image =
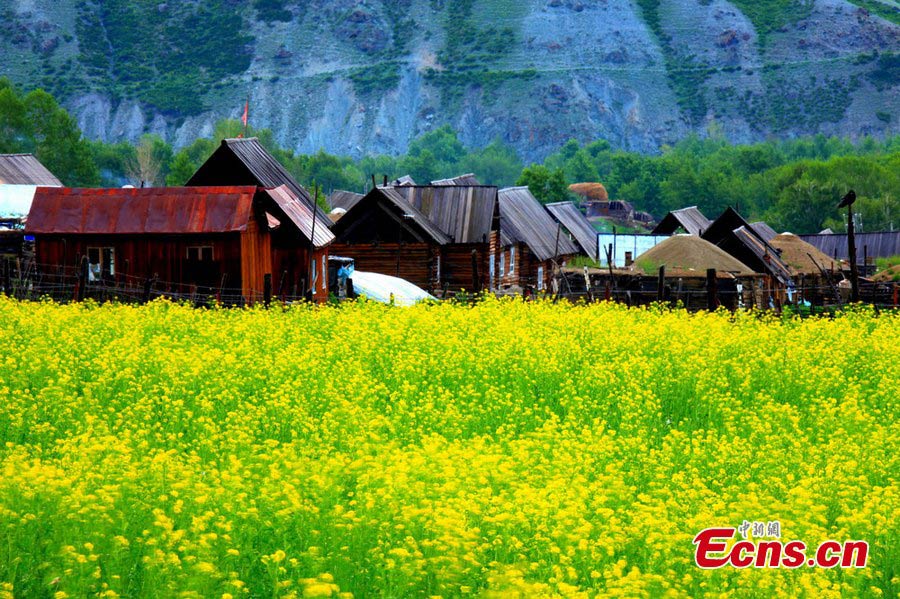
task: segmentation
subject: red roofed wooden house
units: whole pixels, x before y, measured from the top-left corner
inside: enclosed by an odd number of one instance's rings
[[[45,273],[70,269],[77,270],[86,257],[88,269],[88,284],[119,288],[152,278],[160,292],[178,297],[200,291],[254,302],[262,299],[265,277],[271,274],[273,295],[302,295],[309,280],[315,281],[314,297],[319,301],[327,297],[327,249],[333,238],[326,223],[314,218],[310,205],[297,199],[285,186],[269,189],[252,186],[226,186],[222,187],[195,187],[99,189],[39,188],[35,194],[25,231],[34,236],[36,262]]]

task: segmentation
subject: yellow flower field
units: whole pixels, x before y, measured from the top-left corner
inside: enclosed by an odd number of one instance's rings
[[[897,597],[900,576],[900,317],[860,310],[831,319],[791,320],[748,314],[701,314],[490,299],[471,307],[443,305],[399,309],[367,303],[321,308],[202,310],[160,302],[141,307],[20,303],[0,297],[0,597],[596,597],[724,596]],[[739,525],[742,521],[780,521],[785,540],[865,539],[870,545],[868,568],[702,569],[695,566],[693,537],[704,528]]]

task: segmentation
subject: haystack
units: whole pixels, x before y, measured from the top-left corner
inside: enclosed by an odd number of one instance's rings
[[[589,200],[602,201],[609,201],[608,193],[604,186],[600,183],[592,182],[586,182],[584,183],[577,183],[570,185],[568,189],[572,192],[581,197]]]
[[[699,237],[690,235],[675,235],[664,241],[642,254],[634,262],[639,267],[652,272],[660,266],[665,266],[667,270],[682,270],[703,273],[710,269],[732,273],[741,276],[750,276],[755,274],[752,269],[711,243]]]
[[[783,233],[774,237],[769,243],[775,248],[781,251],[781,260],[787,264],[793,275],[803,274],[808,275],[819,275],[820,271],[816,264],[825,269],[830,269],[834,260],[814,246],[804,241],[794,234],[788,233]]]
[[[871,280],[877,282],[900,282],[900,264],[888,268],[872,276]]]

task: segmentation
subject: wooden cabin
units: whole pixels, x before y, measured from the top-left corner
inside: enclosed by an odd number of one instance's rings
[[[491,257],[499,250],[500,219],[497,187],[478,185],[405,185],[393,187],[409,204],[421,213],[445,235],[450,241],[442,246],[437,270],[441,289],[451,293],[462,290],[478,292],[491,288],[490,266]]]
[[[150,282],[158,292],[176,297],[199,294],[216,295],[229,302],[262,300],[268,274],[273,296],[301,296],[306,292],[318,300],[327,299],[327,252],[333,238],[325,219],[314,218],[309,205],[295,197],[286,186],[270,189],[251,186],[97,189],[38,188],[29,216],[25,232],[33,236],[40,281],[74,274],[83,278],[88,286],[127,290]]]
[[[496,278],[492,277],[492,285],[502,290],[513,287],[538,291],[551,290],[555,273],[570,258],[578,254],[579,250],[549,213],[531,193],[526,186],[499,190],[501,242],[499,260],[496,266]]]
[[[441,261],[442,249],[450,242],[450,238],[392,187],[377,187],[361,198],[352,203],[347,211],[335,224],[332,230],[336,240],[330,251],[333,255],[354,258],[356,270],[374,272],[402,278],[425,290],[433,293],[441,288]]]
[[[315,205],[315,200],[262,145],[257,138],[235,138],[223,140],[217,149],[187,182],[186,186],[237,186],[249,185],[270,189],[285,185],[295,197],[311,206]],[[320,206],[316,205],[319,218],[330,225],[330,221],[327,214]]]
[[[786,287],[791,280],[791,273],[789,268],[781,259],[777,250],[773,247],[742,217],[733,209],[729,207],[700,236],[720,248],[757,272],[768,276],[766,283],[768,289],[776,290]]]
[[[712,223],[696,206],[693,206],[669,212],[650,233],[654,235],[671,235],[682,232],[692,235],[699,236],[710,227]]]
[[[561,224],[571,240],[579,246],[582,254],[594,260],[599,260],[599,251],[598,232],[591,223],[577,207],[574,202],[568,201],[547,204],[546,208],[557,222]]]

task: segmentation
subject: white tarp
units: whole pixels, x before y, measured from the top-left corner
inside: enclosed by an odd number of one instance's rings
[[[22,218],[28,216],[37,186],[33,185],[12,185],[0,184],[0,218]]]
[[[394,304],[398,306],[409,306],[423,300],[436,300],[436,298],[415,285],[403,279],[387,275],[370,272],[354,271],[351,277],[354,293],[361,296],[365,296],[371,300],[383,303],[389,303],[393,294]]]

